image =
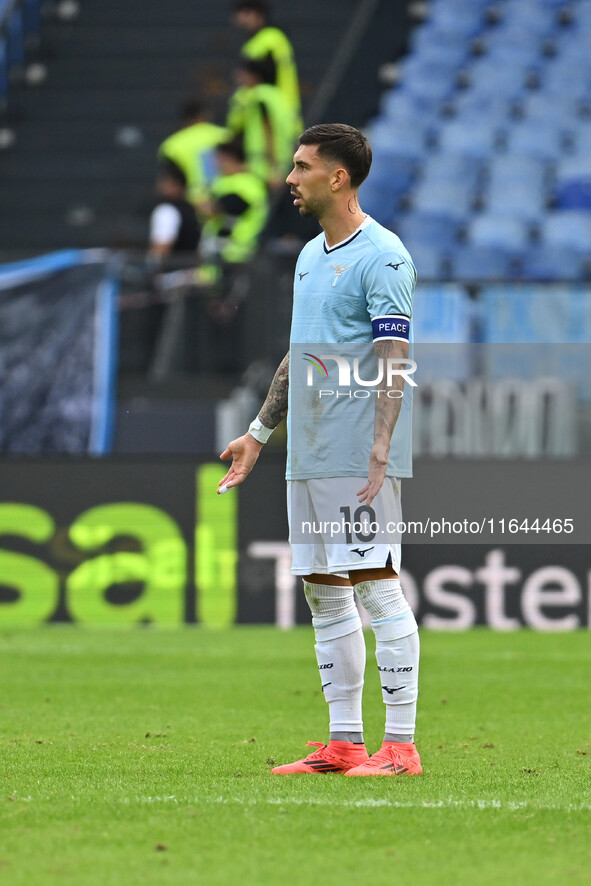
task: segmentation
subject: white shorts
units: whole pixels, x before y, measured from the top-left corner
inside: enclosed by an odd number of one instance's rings
[[[385,478],[383,486],[370,507],[360,504],[356,493],[366,484],[368,478],[345,477],[287,481],[288,513],[292,554],[292,574],[299,575],[318,573],[335,574],[347,577],[350,570],[373,568],[381,568],[390,563],[396,573],[400,573],[401,551],[399,525],[401,518],[400,480],[390,477]]]

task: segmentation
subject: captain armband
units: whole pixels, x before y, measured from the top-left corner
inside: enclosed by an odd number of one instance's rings
[[[372,319],[372,332],[374,341],[385,340],[409,341],[410,333],[410,319],[403,315],[393,315],[389,316],[381,316]]]

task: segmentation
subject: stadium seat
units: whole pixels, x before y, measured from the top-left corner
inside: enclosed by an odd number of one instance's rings
[[[491,124],[495,124],[501,130],[506,127],[518,98],[514,97],[498,96],[494,90],[493,84],[490,93],[485,93],[468,89],[458,92],[453,98],[452,106],[455,120],[460,120],[465,117],[473,120],[481,118]]]
[[[429,20],[431,25],[448,33],[461,35],[466,40],[475,37],[480,31],[484,24],[484,9],[477,3],[468,2],[461,4],[451,3],[447,0],[431,6]]]
[[[472,191],[476,189],[483,167],[482,161],[476,157],[470,157],[457,153],[449,153],[436,152],[426,155],[422,165],[422,180],[429,183],[430,185],[441,182],[467,182]]]
[[[546,164],[538,158],[509,153],[497,155],[492,159],[488,168],[489,188],[509,188],[517,184],[522,184],[543,191],[545,185],[546,171]]]
[[[519,261],[518,276],[524,279],[546,281],[577,280],[581,279],[584,273],[584,262],[580,254],[563,247],[536,244],[524,252]]]
[[[379,222],[388,226],[398,210],[400,199],[409,188],[413,178],[415,164],[413,160],[405,155],[399,156],[391,155],[383,156],[378,153],[374,157],[370,173],[360,190],[360,198],[366,211]]]
[[[425,132],[403,120],[398,121],[382,117],[374,120],[367,130],[367,134],[375,154],[394,157],[407,157],[415,160],[423,155],[426,149],[425,144]]]
[[[490,121],[485,118],[473,117],[467,117],[460,120],[454,120],[442,127],[439,136],[439,146],[442,151],[453,152],[487,160],[495,148],[499,135],[499,126],[494,121]]]
[[[529,233],[527,224],[523,221],[510,216],[482,214],[474,217],[468,226],[467,235],[469,242],[475,246],[481,246],[493,249],[500,249],[512,254],[522,250],[529,244]]]
[[[468,47],[465,40],[453,41],[426,41],[420,50],[408,55],[401,60],[400,67],[406,77],[410,70],[420,62],[428,64],[440,64],[446,66],[450,69],[459,69],[465,61],[468,53]]]
[[[504,251],[490,248],[489,246],[480,246],[468,244],[457,249],[450,257],[450,278],[464,282],[486,280],[503,279],[512,276],[512,265],[513,257]]]
[[[547,214],[540,225],[540,239],[542,243],[563,248],[569,248],[586,255],[591,256],[591,213],[578,210],[560,210]]]
[[[516,154],[522,154],[548,161],[556,161],[563,152],[565,145],[565,137],[563,129],[552,121],[545,123],[541,121],[530,121],[524,120],[514,126],[508,135],[508,150]]]
[[[412,207],[415,211],[439,215],[461,222],[467,218],[471,211],[473,198],[472,190],[467,182],[462,183],[442,181],[432,185],[428,183],[420,182],[411,194]]]
[[[453,82],[456,74],[460,67],[466,52],[461,57],[458,52],[442,52],[442,47],[432,47],[430,52],[424,52],[406,56],[402,61],[399,67],[400,73],[400,82],[407,84],[417,77],[426,76],[440,79],[445,78]]]
[[[411,96],[416,96],[420,99],[431,99],[442,101],[452,95],[456,87],[456,73],[440,66],[426,66],[422,69],[415,71],[413,75],[403,80],[403,86]]]
[[[541,121],[545,120],[568,128],[581,112],[581,100],[574,96],[565,95],[559,98],[555,95],[540,91],[535,91],[528,94],[522,106],[523,115],[529,120]]]
[[[447,272],[446,257],[444,251],[436,247],[421,242],[403,241],[405,246],[410,253],[416,268],[419,279],[424,280],[439,280],[447,276]]]
[[[545,209],[544,193],[542,187],[516,179],[509,184],[505,182],[490,184],[486,194],[486,211],[492,215],[509,216],[526,221],[534,222],[542,215]]]
[[[466,52],[468,44],[465,37],[460,33],[456,33],[436,27],[429,21],[413,29],[411,33],[409,41],[409,48],[412,53],[418,55],[434,46],[447,46],[450,51]]]
[[[578,156],[587,157],[591,154],[591,123],[587,121],[574,126],[572,130],[573,146],[573,153]]]
[[[579,59],[575,57],[571,59],[567,57],[563,59],[557,59],[547,64],[543,72],[541,87],[546,94],[553,95],[566,95],[576,98],[582,99],[589,96],[590,88],[588,74],[581,68]]]
[[[518,97],[526,85],[529,72],[528,66],[518,54],[514,59],[507,59],[499,60],[494,57],[490,58],[486,57],[472,65],[468,70],[470,89],[476,92],[488,93],[492,85],[496,95],[511,98]]]
[[[554,197],[556,206],[563,209],[591,209],[591,157],[588,153],[566,158],[557,166],[555,175],[556,185]]]
[[[457,246],[459,231],[459,224],[446,216],[417,212],[410,212],[400,216],[397,220],[395,227],[396,232],[404,242],[411,242],[423,245],[430,245],[447,252]]]
[[[429,121],[438,115],[439,101],[435,99],[424,98],[420,101],[402,88],[390,88],[382,97],[380,104],[380,115],[377,119],[383,118],[391,119],[399,123],[405,123],[409,125],[415,125],[423,131],[427,128]]]
[[[540,36],[550,36],[554,31],[556,24],[556,15],[553,9],[542,6],[538,3],[528,3],[524,0],[520,0],[520,2],[506,5],[503,9],[504,14],[503,21],[498,25],[501,29],[509,26],[513,28],[518,27]]]

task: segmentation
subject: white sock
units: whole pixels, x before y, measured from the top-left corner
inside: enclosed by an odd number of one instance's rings
[[[311,611],[316,640],[315,648],[323,692],[329,707],[331,736],[335,733],[355,733],[362,739],[363,726],[362,717],[362,696],[366,651],[361,622],[351,587],[323,585],[304,582],[305,595]]]
[[[416,717],[420,645],[415,617],[402,592],[400,582],[398,578],[358,583],[355,590],[371,618],[371,625],[376,637],[376,658],[381,681],[383,698],[386,708],[386,735],[414,736]]]

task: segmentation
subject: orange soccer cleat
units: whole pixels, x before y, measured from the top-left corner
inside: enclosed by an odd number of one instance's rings
[[[377,775],[381,776],[406,775],[422,775],[422,769],[419,754],[414,744],[384,742],[382,748],[374,754],[365,762],[348,770],[345,774],[349,776],[364,776]]]
[[[358,767],[369,759],[365,745],[354,744],[350,742],[330,741],[328,745],[317,742],[307,742],[308,746],[316,746],[318,750],[310,754],[305,758],[290,764],[285,764],[272,769],[270,774],[281,774],[285,775],[301,773],[321,774],[326,773],[346,773],[354,767]]]

